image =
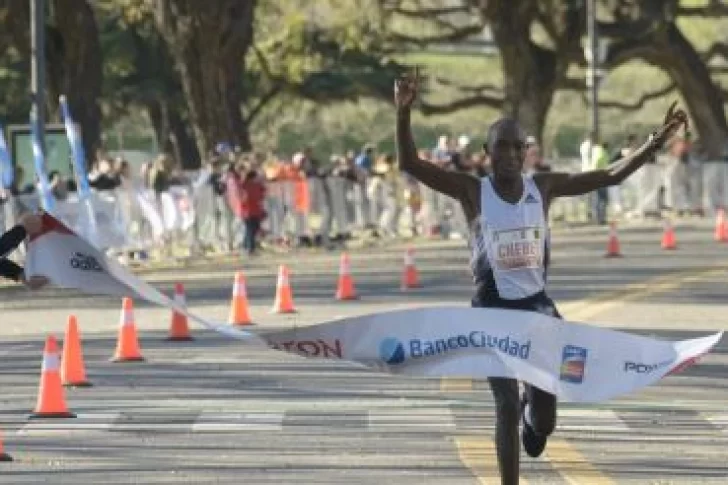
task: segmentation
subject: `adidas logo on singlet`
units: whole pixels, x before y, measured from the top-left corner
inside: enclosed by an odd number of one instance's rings
[[[525,199],[525,203],[538,203],[538,201],[532,193],[528,193]]]

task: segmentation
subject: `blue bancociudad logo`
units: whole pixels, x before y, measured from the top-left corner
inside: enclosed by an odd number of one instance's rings
[[[402,364],[408,357],[414,359],[442,354],[458,349],[471,348],[489,348],[523,360],[528,360],[531,348],[531,340],[521,343],[509,336],[500,337],[481,331],[473,331],[468,334],[454,335],[446,338],[430,340],[416,339],[409,340],[404,343],[395,338],[389,337],[382,340],[379,346],[380,359],[390,365]]]
[[[386,338],[379,344],[379,351],[380,359],[388,364],[393,365],[402,363],[405,359],[405,350],[403,344],[398,340],[394,338]]]

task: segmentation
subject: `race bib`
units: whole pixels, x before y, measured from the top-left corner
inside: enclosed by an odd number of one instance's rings
[[[507,271],[528,268],[540,268],[543,255],[543,230],[537,227],[530,227],[491,231],[491,257],[494,268],[501,271]]]

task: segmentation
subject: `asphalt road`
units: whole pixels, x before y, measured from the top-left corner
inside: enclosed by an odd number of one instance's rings
[[[56,289],[33,294],[17,288],[1,288],[0,427],[5,449],[15,461],[0,464],[0,483],[149,484],[172,483],[304,483],[309,484],[386,483],[498,484],[492,439],[494,427],[493,401],[485,383],[466,380],[422,380],[380,375],[332,362],[308,360],[278,352],[254,349],[193,326],[194,342],[165,342],[169,313],[137,301],[135,315],[145,363],[109,363],[114,349],[120,301]],[[558,429],[541,459],[522,458],[523,484],[723,484],[728,482],[728,341],[724,338],[716,351],[683,373],[626,398],[591,406],[562,405]],[[605,259],[606,230],[589,228],[555,231],[550,291],[566,318],[669,339],[691,338],[725,328],[728,246],[713,242],[710,222],[678,225],[678,251],[668,252],[659,249],[659,225],[630,226],[620,230],[623,258]],[[307,252],[246,262],[207,262],[192,269],[147,272],[144,277],[167,292],[177,280],[185,283],[189,307],[199,314],[222,321],[227,315],[234,270],[245,270],[256,329],[264,330],[401,307],[449,303],[468,304],[471,289],[464,242],[417,243],[417,263],[423,288],[404,293],[399,290],[403,246],[353,251],[352,268],[361,300],[343,303],[333,300],[339,254]],[[61,337],[70,312],[78,315],[90,388],[68,389],[65,397],[77,419],[27,420],[36,400],[43,341],[48,332]],[[277,264],[283,261],[291,267],[296,316],[270,315]]]

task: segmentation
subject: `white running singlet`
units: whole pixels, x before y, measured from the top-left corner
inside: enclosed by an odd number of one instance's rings
[[[544,264],[548,241],[548,226],[545,219],[542,197],[532,177],[522,174],[524,190],[520,200],[514,205],[503,200],[495,193],[490,177],[481,178],[481,214],[479,222],[480,228],[474,227],[471,243],[473,254],[472,266],[479,272],[492,272],[499,298],[511,300],[526,298],[544,290],[546,269]]]

